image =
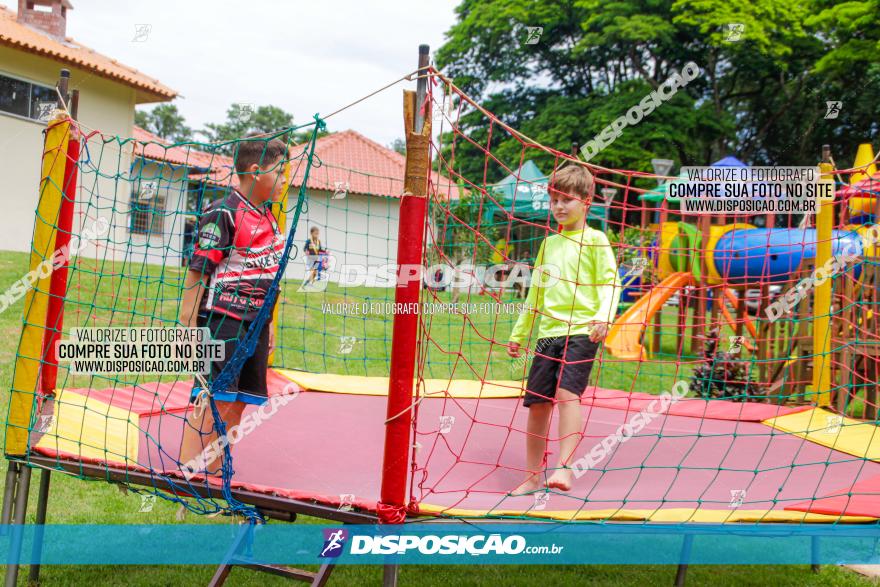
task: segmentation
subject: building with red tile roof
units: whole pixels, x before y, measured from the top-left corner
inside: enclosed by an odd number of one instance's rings
[[[351,193],[398,198],[402,196],[405,171],[405,156],[368,138],[354,130],[348,129],[319,138],[314,149],[318,162],[311,170],[308,189],[332,191],[347,186],[347,191]],[[448,192],[453,199],[458,197],[458,190],[448,180],[435,172],[431,175],[433,183],[444,192]],[[298,187],[302,182],[302,166],[296,169],[291,185]]]
[[[297,250],[287,272],[288,278],[302,278],[305,274],[305,259],[301,249],[312,227],[320,229],[322,242],[333,254],[338,267],[349,266],[375,267],[393,261],[396,255],[399,207],[405,172],[405,157],[353,130],[346,130],[321,137],[315,145],[315,162],[310,173],[304,206],[296,230]],[[169,249],[183,251],[193,242],[194,220],[198,210],[223,193],[231,185],[237,187],[232,158],[199,150],[197,145],[174,145],[143,129],[135,127],[133,175],[143,182],[157,181],[148,193],[162,196],[156,200],[157,208],[149,218],[168,217],[165,227],[157,227],[155,238],[168,238],[167,226],[176,226],[179,233],[170,236],[175,240],[166,244]],[[293,210],[302,184],[305,144],[293,148],[293,166],[288,211]],[[458,188],[435,172],[432,177],[433,186],[444,186],[451,198],[458,198]],[[188,217],[185,222],[172,220],[181,216]]]
[[[85,129],[97,129],[106,136],[131,137],[136,104],[169,101],[177,95],[175,91],[154,78],[96,51],[66,35],[68,15],[87,18],[87,14],[75,14],[70,0],[18,0],[17,11],[0,5],[0,136],[7,140],[0,142],[0,159],[3,163],[4,189],[17,203],[4,217],[0,226],[0,250],[29,251],[39,190],[41,157],[46,120],[57,104],[58,96],[55,87],[63,68],[70,72],[69,89],[79,93],[77,118]],[[115,197],[118,186],[110,178],[129,169],[131,162],[131,149],[120,158],[108,152],[102,158],[96,153],[95,161],[100,161],[101,173],[92,190],[103,197]],[[109,143],[100,148],[120,150],[117,145]]]
[[[18,14],[0,5],[0,45],[50,59],[55,63],[82,70],[98,76],[124,84],[134,89],[136,103],[162,102],[171,100],[177,96],[177,92],[163,84],[158,80],[98,52],[66,36],[66,13],[73,8],[69,0],[19,0]],[[38,10],[35,6],[45,6],[53,11]]]

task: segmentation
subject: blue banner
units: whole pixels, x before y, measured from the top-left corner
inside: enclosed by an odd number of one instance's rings
[[[154,565],[218,564],[225,562],[307,565],[327,563],[367,565],[378,564],[749,564],[880,564],[880,528],[876,525],[684,525],[519,523],[480,522],[469,524],[434,522],[395,526],[280,524],[258,525],[33,525],[0,527],[0,547],[5,562],[23,564]]]

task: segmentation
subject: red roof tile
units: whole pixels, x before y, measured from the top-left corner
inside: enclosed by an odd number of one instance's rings
[[[15,13],[4,6],[0,5],[0,44],[53,59],[62,63],[82,69],[135,88],[136,92],[136,103],[160,102],[170,100],[177,96],[176,91],[162,84],[157,80],[78,43],[69,37],[63,40],[57,39],[29,26],[19,23]]]
[[[210,170],[206,173],[199,173],[189,175],[195,180],[205,180],[222,186],[227,185],[238,186],[238,179],[234,171],[232,158],[219,154],[213,154],[199,150],[190,145],[175,145],[140,127],[134,126],[133,130],[134,146],[134,155],[158,161],[163,161],[171,164]]]
[[[308,188],[315,190],[335,191],[337,181],[350,193],[398,198],[402,196],[406,157],[369,139],[353,130],[347,130],[319,138],[315,147],[316,161],[310,172]],[[190,175],[195,180],[204,179],[216,184],[238,186],[232,158],[223,155],[207,153],[186,145],[175,146],[154,134],[135,126],[133,136],[135,140],[134,155],[173,164],[210,169],[210,173]],[[452,199],[458,198],[458,189],[450,184],[449,180],[434,172],[432,178],[436,190],[451,194]],[[294,162],[294,175],[290,184],[295,187],[301,186],[304,166]],[[297,147],[301,155],[304,144]]]
[[[401,197],[403,193],[403,184],[405,172],[405,156],[372,140],[353,130],[346,130],[319,138],[315,146],[315,152],[317,159],[310,172],[308,188],[322,190],[335,191],[337,185],[346,186],[347,192],[371,195],[393,197]],[[451,193],[453,198],[457,198],[458,188],[447,189],[451,186],[449,180],[434,172],[431,177],[436,189]],[[301,186],[304,166],[294,164],[293,186]]]

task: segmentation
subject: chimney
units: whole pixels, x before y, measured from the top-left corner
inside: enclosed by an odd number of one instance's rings
[[[21,23],[40,30],[52,36],[62,40],[66,38],[66,26],[67,10],[73,9],[69,0],[19,0],[17,20]]]

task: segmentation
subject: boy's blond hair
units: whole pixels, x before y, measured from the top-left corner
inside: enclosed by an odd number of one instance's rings
[[[593,197],[595,184],[593,176],[586,167],[579,165],[566,165],[556,171],[550,182],[549,189],[574,197],[584,199]]]

